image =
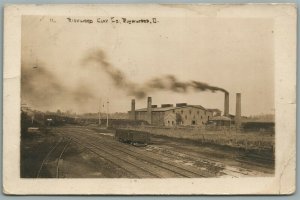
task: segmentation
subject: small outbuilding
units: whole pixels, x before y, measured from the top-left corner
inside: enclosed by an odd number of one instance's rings
[[[231,118],[224,116],[215,116],[211,118],[210,122],[217,126],[230,126],[231,124]]]

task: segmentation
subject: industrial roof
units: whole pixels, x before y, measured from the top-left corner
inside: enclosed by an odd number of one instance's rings
[[[199,105],[186,105],[188,106],[174,107],[175,106],[169,107],[164,107],[152,108],[152,112],[161,112],[175,109],[179,109],[189,107],[194,107],[204,110],[206,110],[203,106]],[[137,112],[146,112],[147,110],[147,108],[144,108],[135,110]]]
[[[221,110],[217,109],[207,109],[208,111],[217,112],[221,112]]]
[[[231,121],[231,118],[224,116],[216,116],[210,119],[213,121]]]
[[[154,108],[150,109],[152,110],[152,112],[158,111],[156,112],[162,111],[166,111],[171,110],[177,108],[175,107],[162,107],[164,108],[160,107],[156,107],[158,108]],[[140,112],[147,111],[147,108],[141,108],[143,109],[138,109],[134,111]]]

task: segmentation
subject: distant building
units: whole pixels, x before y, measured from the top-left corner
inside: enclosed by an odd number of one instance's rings
[[[231,121],[232,121],[230,117],[222,116],[214,116],[211,120],[212,123],[213,121],[214,125],[219,126],[229,126],[231,125]]]
[[[242,120],[245,118],[241,114],[241,93],[236,93],[236,111],[235,115],[229,114],[229,93],[224,91],[224,111],[223,116],[221,115],[222,111],[218,109],[207,109],[199,105],[189,105],[186,103],[177,103],[175,107],[173,104],[162,104],[160,108],[156,105],[152,105],[152,98],[148,96],[147,104],[147,108],[139,109],[135,110],[135,100],[133,99],[131,103],[131,111],[128,112],[129,119],[132,120],[146,121],[148,124],[162,126],[173,126],[177,125],[190,126],[201,126],[207,124],[213,124],[221,126],[234,124],[237,128],[241,127]]]
[[[218,109],[206,109],[211,112],[212,112],[213,116],[221,116],[222,111]]]
[[[190,125],[195,126],[201,126],[207,123],[214,115],[214,113],[219,113],[219,109],[206,109],[200,105],[189,105],[185,103],[179,103],[174,106],[171,104],[162,104],[161,107],[157,107],[157,105],[152,105],[152,101],[151,97],[148,97],[147,108],[144,108],[135,110],[135,102],[136,101],[132,100],[132,104],[131,111],[129,111],[129,115],[131,120],[140,120],[147,121],[150,125],[165,126],[170,126],[181,125],[186,126]]]
[[[21,111],[28,112],[32,112],[31,108],[26,104],[25,103],[21,103]]]

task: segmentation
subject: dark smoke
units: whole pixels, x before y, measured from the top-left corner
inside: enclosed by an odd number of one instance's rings
[[[223,93],[227,93],[229,92],[224,89],[219,87],[217,87],[208,85],[208,84],[196,81],[191,81],[191,84],[194,89],[204,91],[208,90],[213,92],[220,91],[225,92]]]
[[[224,89],[219,87],[213,86],[208,85],[208,84],[196,81],[183,82],[179,81],[176,77],[172,75],[168,75],[161,77],[154,78],[147,82],[143,84],[138,84],[134,83],[127,78],[123,72],[116,68],[111,64],[107,60],[105,54],[102,50],[97,50],[90,53],[84,60],[84,64],[87,64],[89,62],[94,62],[100,66],[101,70],[107,73],[112,80],[115,86],[120,89],[124,89],[128,95],[133,96],[139,99],[145,97],[149,92],[153,92],[158,90],[162,90],[171,91],[178,93],[184,93],[188,92],[189,88],[193,89],[197,91],[209,91],[213,92],[220,91],[225,93],[229,93]]]
[[[37,107],[41,107],[45,108],[50,107],[56,104],[61,105],[75,104],[80,105],[86,101],[94,98],[94,96],[90,90],[82,84],[78,84],[78,85],[72,88],[68,86],[62,84],[62,82],[55,74],[48,70],[43,64],[35,65],[28,63],[23,62],[21,69],[21,93],[22,101],[26,102],[33,106]]]
[[[142,98],[146,96],[146,92],[145,92],[139,88],[136,84],[128,80],[124,74],[119,70],[112,66],[106,59],[106,57],[103,51],[99,50],[95,51],[94,51],[87,56],[83,61],[83,64],[87,64],[89,62],[96,62],[100,66],[103,71],[107,73],[112,80],[115,86],[121,89],[125,89],[129,95],[130,95],[134,96],[138,98]]]
[[[126,79],[125,75],[119,70],[113,67],[112,67],[110,63],[106,61],[106,57],[103,51],[98,50],[90,54],[84,59],[84,63],[91,61],[96,61],[94,62],[99,63],[103,70],[111,77],[114,82],[115,86],[128,87],[129,87],[130,84]]]
[[[184,93],[188,92],[188,89],[191,88],[197,91],[210,91],[212,92],[221,91],[225,93],[228,93],[225,89],[218,87],[208,85],[208,84],[196,81],[184,82],[182,82],[178,80],[172,75],[167,75],[160,78],[155,78],[151,80],[145,84],[145,88],[147,88],[147,91],[152,89],[153,90],[157,89],[160,90],[167,90],[179,93]]]

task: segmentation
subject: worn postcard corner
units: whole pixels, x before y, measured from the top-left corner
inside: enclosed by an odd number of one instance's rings
[[[226,4],[220,5],[198,4],[109,4],[105,5],[11,5],[5,6],[4,29],[4,91],[3,180],[3,192],[7,194],[28,195],[37,194],[50,195],[71,194],[75,195],[108,194],[141,195],[184,195],[291,194],[295,192],[296,156],[296,8],[296,4],[246,4],[242,5]]]

